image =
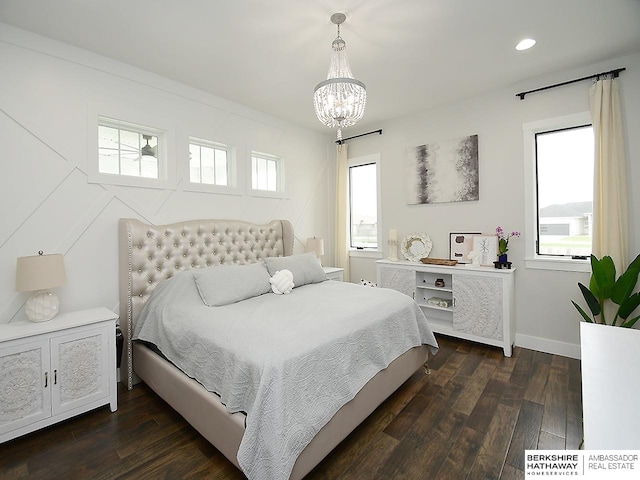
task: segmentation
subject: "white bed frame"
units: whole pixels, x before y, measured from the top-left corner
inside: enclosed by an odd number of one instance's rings
[[[124,357],[127,374],[127,387],[131,390],[138,378],[142,380],[178,412],[200,433],[233,463],[240,469],[236,456],[244,431],[245,416],[241,413],[229,414],[216,395],[142,344],[131,342],[133,326],[142,308],[158,283],[180,270],[234,263],[240,264],[253,263],[269,256],[287,256],[293,253],[293,227],[287,220],[278,220],[262,225],[232,220],[193,220],[173,224],[153,226],[134,219],[121,219],[119,223],[120,289],[120,323],[125,339]],[[411,349],[370,380],[357,395],[337,412],[330,422],[323,427],[297,459],[290,478],[301,479],[418,369],[425,363],[428,357],[428,348],[423,346]]]

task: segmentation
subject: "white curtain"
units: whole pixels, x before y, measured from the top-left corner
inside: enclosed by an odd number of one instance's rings
[[[612,257],[618,274],[622,273],[628,265],[629,259],[628,209],[627,202],[626,164],[621,109],[619,95],[618,79],[605,79],[596,81],[589,89],[590,105],[595,141],[595,155],[592,252],[599,258],[608,255]]]
[[[344,269],[344,281],[349,281],[349,254],[348,250],[349,240],[348,236],[349,232],[348,227],[348,145],[344,143],[337,146],[337,183],[336,190],[337,194],[336,203],[336,239],[335,243],[336,247],[336,266]]]

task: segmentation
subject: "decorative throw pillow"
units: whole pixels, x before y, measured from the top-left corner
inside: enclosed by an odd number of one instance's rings
[[[196,269],[192,271],[198,290],[204,304],[208,306],[222,306],[237,302],[269,292],[271,288],[269,274],[263,264],[259,263],[244,265],[226,265]]]
[[[360,282],[360,284],[364,286],[377,287],[377,283],[372,282],[364,279],[361,279]]]
[[[314,252],[309,252],[304,254],[294,255],[286,257],[267,257],[264,261],[268,271],[272,277],[276,272],[282,270],[290,270],[293,275],[294,288],[313,283],[319,283],[327,279],[326,274],[323,269]]]
[[[287,294],[291,293],[292,289],[294,288],[293,275],[291,271],[285,269],[276,272],[270,279],[271,287],[272,291],[276,294]]]

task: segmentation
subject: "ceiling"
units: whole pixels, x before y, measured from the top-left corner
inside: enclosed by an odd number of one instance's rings
[[[377,127],[376,123],[518,83],[529,78],[640,52],[640,0],[231,0],[0,0],[0,21],[147,70],[306,127],[327,131],[316,119],[311,101],[315,84],[326,78],[335,26],[330,21],[331,13],[342,12],[348,16],[341,29],[354,76],[367,85],[368,107],[358,127]],[[524,37],[534,37],[538,43],[530,50],[519,52],[513,48]]]

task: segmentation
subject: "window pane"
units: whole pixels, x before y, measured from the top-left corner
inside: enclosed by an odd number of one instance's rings
[[[276,160],[267,160],[267,173],[266,186],[266,190],[273,191],[277,191],[277,175]]]
[[[108,151],[103,150],[105,149],[100,149],[99,154],[99,173],[118,174],[119,170],[118,152]]]
[[[215,151],[215,177],[217,185],[228,185],[227,172],[227,150],[217,149]]]
[[[142,156],[140,160],[140,176],[147,178],[158,178],[158,163],[156,158],[152,156]]]
[[[255,189],[254,190],[258,188],[258,178],[257,165],[257,161],[258,159],[256,157],[252,156],[252,189]]]
[[[139,152],[135,152],[128,151],[126,152],[121,150],[121,159],[120,157],[121,172],[119,172],[123,175],[136,176],[140,176],[140,164],[139,160],[141,156]]]
[[[200,183],[201,180],[200,175],[200,146],[198,145],[190,144],[189,147],[190,161],[189,165],[190,175],[190,182],[195,183]]]
[[[377,186],[376,173],[377,167],[375,163],[365,165],[350,167],[349,172],[350,210],[351,247],[377,248]]]
[[[590,125],[536,134],[536,152],[538,215],[538,255],[558,255],[587,256],[591,254],[591,236],[593,193],[594,148],[593,129]]]
[[[119,147],[118,136],[119,134],[117,129],[100,125],[98,128],[99,163],[98,168],[100,173],[119,174]]]
[[[158,153],[158,140],[156,136],[137,134],[140,148],[135,154],[139,155],[139,175],[146,178],[158,178],[158,161],[157,157]]]
[[[214,149],[210,147],[201,146],[201,182],[204,184],[215,184],[214,169]]]
[[[142,146],[146,145],[146,141],[141,143],[142,140],[141,135],[137,133],[124,130],[120,129],[120,149],[122,155],[128,155],[130,159],[133,155],[138,156],[140,155],[140,150]]]
[[[257,169],[258,185],[258,189],[267,190],[268,185],[267,182],[267,160],[264,158],[257,158]]]

